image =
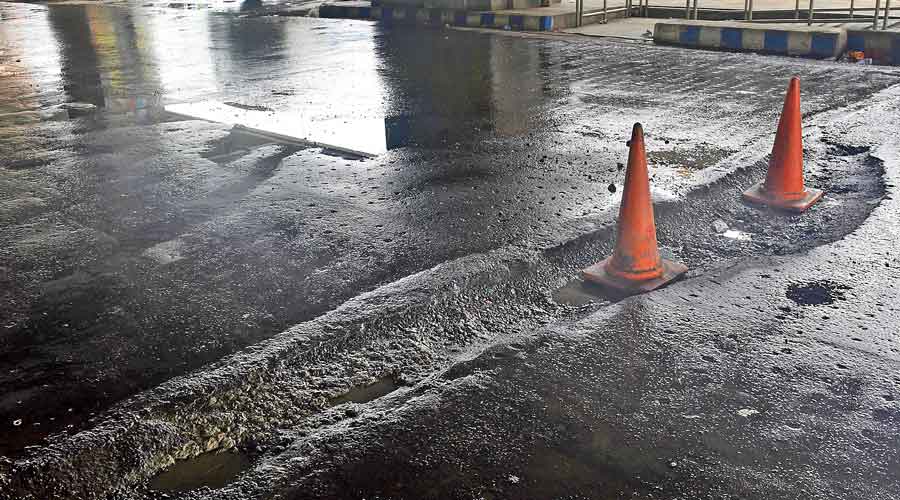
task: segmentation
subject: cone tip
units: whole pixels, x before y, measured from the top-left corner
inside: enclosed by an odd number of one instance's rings
[[[798,86],[799,88],[800,82],[800,78],[797,76],[793,76],[792,78],[791,76],[790,85],[791,87]]]
[[[631,140],[628,145],[631,146],[631,142],[637,139],[643,142],[643,132],[642,125],[637,121],[633,126]]]

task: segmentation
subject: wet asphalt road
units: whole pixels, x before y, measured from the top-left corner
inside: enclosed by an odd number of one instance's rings
[[[805,114],[811,116],[863,101],[899,79],[892,71],[830,63],[674,50],[610,42],[532,39],[469,32],[390,30],[366,23],[271,17],[240,18],[236,13],[162,7],[2,4],[3,76],[0,182],[0,387],[0,454],[16,457],[50,433],[88,431],[54,440],[58,450],[91,449],[115,471],[149,476],[170,460],[221,447],[285,449],[275,430],[309,426],[333,397],[387,375],[413,385],[468,351],[517,331],[529,332],[566,314],[546,298],[580,267],[607,252],[616,196],[607,186],[621,184],[626,135],[636,119],[646,126],[656,199],[675,205],[659,207],[661,244],[702,274],[726,261],[775,254],[789,254],[840,238],[860,224],[882,195],[879,166],[836,133],[810,147],[812,183],[833,189],[833,203],[805,221],[764,217],[726,200],[761,169],[732,175],[764,156],[789,74],[803,78]],[[232,103],[236,113],[249,106],[312,124],[380,120],[388,152],[373,159],[347,157],[312,148],[247,139],[222,125],[167,116],[165,105],[212,100]],[[110,451],[99,451],[93,439],[142,409],[176,428],[110,438]],[[241,362],[225,362],[170,382],[102,413],[117,402],[296,326],[316,344],[338,345],[306,355],[307,338],[291,332],[248,352]],[[731,241],[711,233],[710,224],[720,218],[752,235],[752,242]],[[99,112],[66,120],[53,113],[64,102],[94,103]],[[84,466],[67,478],[88,495],[102,496],[108,478],[84,483]],[[499,268],[513,281],[498,298],[479,273]],[[68,470],[40,448],[32,451],[36,466]],[[680,202],[698,186],[711,190],[708,200]],[[147,443],[140,452],[122,450],[136,441]],[[401,280],[446,262],[445,268]],[[59,484],[48,479],[44,486],[59,494]],[[419,300],[432,296],[424,314]]]
[[[286,451],[263,458],[238,481],[224,489],[185,498],[430,498],[851,499],[892,499],[900,496],[900,444],[897,437],[900,348],[895,327],[900,309],[895,293],[900,264],[895,252],[898,202],[893,196],[900,171],[897,142],[890,130],[900,115],[900,92],[893,87],[882,102],[811,120],[820,135],[806,138],[830,142],[839,137],[881,168],[889,193],[854,233],[808,252],[723,263],[703,274],[647,295],[635,297],[496,342],[419,385],[366,404],[341,409],[295,428]],[[889,126],[883,130],[870,125],[876,120]],[[819,232],[829,224],[819,219]]]

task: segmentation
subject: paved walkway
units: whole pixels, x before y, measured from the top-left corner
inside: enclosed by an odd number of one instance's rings
[[[652,35],[655,24],[661,20],[652,18],[648,18],[632,17],[633,18],[615,19],[605,24],[601,23],[585,25],[585,26],[563,30],[564,32],[589,36],[621,38],[640,40],[652,40]]]

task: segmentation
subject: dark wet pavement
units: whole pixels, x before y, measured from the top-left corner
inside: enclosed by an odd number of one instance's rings
[[[536,324],[514,325],[524,303],[537,323],[551,321],[551,305],[534,303],[560,277],[609,250],[608,231],[593,233],[612,220],[617,199],[606,186],[621,183],[626,136],[634,120],[645,123],[656,199],[675,203],[690,191],[757,161],[766,151],[789,74],[803,78],[804,112],[810,116],[862,101],[900,78],[881,69],[757,56],[684,51],[610,42],[534,39],[447,30],[392,30],[367,23],[279,17],[242,17],[228,9],[182,9],[159,5],[0,5],[5,93],[0,100],[0,291],[0,454],[18,456],[49,433],[74,432],[109,422],[103,411],[117,402],[192,370],[201,370],[125,405],[127,413],[144,406],[167,421],[186,422],[214,438],[211,449],[252,436],[254,441],[293,418],[292,425],[336,401],[359,401],[353,394],[401,368],[420,373],[399,383],[411,384],[448,359],[476,343]],[[837,134],[811,152],[811,182],[835,188],[832,204],[815,219],[830,224],[826,235],[815,236],[808,222],[772,221],[721,201],[716,194],[692,205],[703,229],[684,230],[688,212],[659,208],[663,248],[701,270],[717,267],[720,260],[789,253],[834,240],[859,225],[881,195],[877,169]],[[424,333],[457,311],[408,329],[369,334],[385,344],[373,347],[348,338],[359,317],[381,310],[402,311],[432,288],[406,278],[446,262],[444,285],[472,286],[462,271],[478,266],[452,262],[490,252],[547,251],[555,271],[531,279],[530,296],[434,299],[435,310],[508,304],[504,319],[473,333],[469,315],[438,333]],[[349,349],[332,366],[316,364],[343,350],[331,347],[302,358],[278,355],[291,372],[282,382],[298,410],[276,389],[258,387],[234,398],[233,408],[204,402],[200,419],[174,401],[217,391],[220,377],[203,366],[317,317],[338,324],[320,337]],[[166,107],[211,101],[229,104],[237,117],[249,109],[314,128],[346,123],[349,137],[365,122],[388,150],[372,160],[231,132],[229,126],[169,116]],[[748,243],[702,234],[717,217],[752,236]],[[339,307],[350,299],[386,287],[407,298]],[[231,431],[205,412],[245,414]],[[94,104],[97,112],[68,110],[64,120],[57,106],[67,102]],[[277,365],[261,346],[247,356],[261,366]],[[502,264],[507,274],[529,273],[529,263]],[[156,445],[169,456],[189,456],[196,451],[173,452],[162,436]],[[157,471],[160,459],[152,458],[140,470]],[[272,398],[264,403],[245,397],[254,391]],[[244,378],[244,366],[235,362],[234,378]]]

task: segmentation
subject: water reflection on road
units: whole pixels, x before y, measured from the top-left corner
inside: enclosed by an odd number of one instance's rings
[[[541,73],[551,53],[546,48],[524,51],[502,38],[453,33],[424,37],[407,30],[387,30],[366,22],[339,23],[328,20],[263,17],[247,20],[213,10],[149,9],[135,6],[52,5],[41,9],[5,6],[17,18],[3,23],[2,30],[10,48],[28,55],[20,63],[28,68],[29,78],[20,80],[43,91],[43,106],[69,101],[89,103],[116,113],[129,113],[140,117],[160,111],[165,104],[233,101],[288,117],[304,129],[322,121],[337,136],[341,135],[339,123],[348,123],[346,136],[359,135],[360,123],[382,122],[384,149],[412,142],[419,144],[453,141],[481,131],[503,134],[520,133],[536,126],[531,121],[546,89]],[[5,102],[9,107],[30,93],[18,89]]]
[[[458,202],[429,195],[415,202],[417,214],[403,215],[409,202],[378,210],[405,183],[416,187],[439,167],[441,183],[471,179],[475,170],[411,161],[423,173],[410,176],[392,169],[383,195],[368,187],[364,169],[339,159],[318,160],[311,154],[280,164],[298,149],[272,146],[247,155],[259,142],[236,146],[213,127],[154,124],[175,118],[165,112],[214,106],[228,117],[202,117],[326,142],[351,149],[360,142],[377,154],[401,147],[467,149],[492,139],[518,136],[544,126],[541,116],[548,94],[548,49],[499,38],[459,33],[388,30],[370,23],[269,17],[248,19],[215,10],[84,4],[25,5],[0,3],[3,56],[0,68],[0,140],[8,154],[0,160],[0,286],[4,299],[0,308],[0,454],[14,454],[52,432],[83,429],[89,416],[129,394],[200,366],[332,308],[356,294],[459,255],[506,243],[507,237],[493,233],[463,239],[455,218],[482,210],[461,196]],[[58,105],[73,102],[95,105],[99,113],[82,120],[66,120]],[[412,236],[430,229],[435,217],[454,216],[448,237]],[[322,219],[316,204],[351,213],[354,225]],[[317,181],[307,170],[343,171],[340,178]],[[351,188],[343,206],[337,202],[329,185]],[[282,192],[267,202],[260,186]],[[348,265],[355,269],[352,279],[340,278]],[[377,265],[359,255],[380,254]],[[462,203],[461,210],[447,210],[446,203]]]

